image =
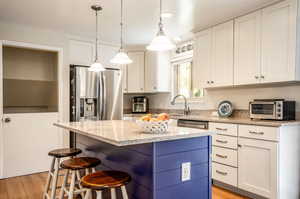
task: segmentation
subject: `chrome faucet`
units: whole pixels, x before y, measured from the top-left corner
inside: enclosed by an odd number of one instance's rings
[[[178,97],[183,97],[185,102],[184,115],[189,115],[191,111],[187,103],[187,100],[185,96],[183,95],[179,95],[181,94],[177,95],[172,99],[171,104],[174,105],[175,105],[175,102]]]

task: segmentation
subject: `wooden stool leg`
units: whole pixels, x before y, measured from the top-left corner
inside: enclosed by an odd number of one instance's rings
[[[68,195],[69,193],[68,199],[73,199],[75,185],[76,177],[76,172],[75,171],[71,171],[71,182],[69,190],[69,191]]]
[[[47,179],[46,184],[44,189],[43,198],[46,199],[47,199],[47,195],[50,187],[50,183],[52,178],[52,173],[54,169],[55,161],[55,159],[57,158],[53,157],[50,168],[49,170]]]
[[[98,191],[96,192],[97,194],[97,199],[102,199],[102,191]]]
[[[60,158],[57,158],[56,161],[55,170],[53,176],[54,174],[51,188],[51,194],[50,198],[53,199],[57,198],[56,197],[56,193],[57,183],[59,170],[60,164]]]
[[[87,189],[84,199],[90,199],[92,195],[91,193],[93,192],[89,189],[88,191]]]
[[[110,192],[111,190],[111,199],[116,199],[116,192],[115,188],[111,188]]]
[[[60,193],[59,199],[63,199],[64,197],[65,190],[67,183],[69,174],[69,170],[67,170],[64,177],[63,182]]]
[[[127,190],[126,192],[126,187],[124,186],[121,187],[122,195],[123,199],[128,199]]]
[[[77,180],[79,188],[82,190],[83,188],[80,183],[81,178],[79,170],[77,170],[76,173]],[[84,192],[80,193],[81,197],[84,198],[84,193],[82,193]]]

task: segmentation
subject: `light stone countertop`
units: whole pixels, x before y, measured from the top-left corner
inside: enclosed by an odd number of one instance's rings
[[[79,134],[87,136],[113,145],[120,146],[132,145],[150,143],[164,141],[174,140],[199,137],[212,135],[216,133],[214,133],[209,131],[209,130],[180,127],[177,127],[175,121],[171,121],[167,132],[159,134],[152,134],[144,133],[141,127],[133,121],[117,120],[110,120],[106,121],[88,121],[78,122],[58,123],[54,123],[55,126],[75,132]]]
[[[283,121],[265,120],[251,120],[250,118],[236,117],[223,118],[215,116],[216,117],[210,116],[193,115],[183,116],[184,115],[180,116],[176,115],[177,116],[172,116],[172,114],[170,114],[171,118],[174,119],[180,119],[195,120],[199,120],[212,122],[221,123],[241,124],[248,125],[268,126],[271,127],[278,127],[290,125],[300,125],[300,120],[290,121]],[[124,114],[124,117],[139,117],[143,114]]]

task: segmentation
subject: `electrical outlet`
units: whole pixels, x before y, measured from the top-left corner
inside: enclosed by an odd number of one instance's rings
[[[183,162],[181,168],[182,172],[181,179],[182,181],[186,181],[191,180],[191,162],[185,162],[184,164]]]

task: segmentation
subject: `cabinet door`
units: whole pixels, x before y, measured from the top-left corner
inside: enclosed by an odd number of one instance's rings
[[[127,82],[128,92],[133,93],[145,92],[144,91],[144,72],[145,60],[144,52],[129,52],[128,55],[132,60],[134,62],[131,64],[127,65]]]
[[[170,52],[159,52],[147,51],[146,53],[145,74],[145,91],[148,92],[170,92],[171,65],[170,64]]]
[[[79,65],[89,65],[93,62],[94,58],[93,53],[94,55],[94,44],[92,43],[74,40],[70,40],[69,45],[69,56],[70,64]]]
[[[239,138],[238,159],[238,188],[269,198],[277,198],[277,156],[278,144],[274,142],[262,141],[250,139],[243,138]]]
[[[213,45],[212,46],[212,71],[211,73],[212,77],[212,87],[227,86],[233,85],[233,35],[234,37],[233,30],[233,21],[230,21],[213,27],[212,36],[213,34],[212,41]]]
[[[194,53],[193,60],[194,58],[193,69],[192,77],[193,79],[193,84],[195,88],[206,88],[210,87],[211,77],[211,67],[212,39],[212,29],[208,29],[197,33],[195,41]]]
[[[259,83],[260,74],[261,58],[261,11],[257,11],[257,12],[235,19],[235,51],[234,60],[235,58],[234,67],[234,85],[242,85],[246,84]]]
[[[262,82],[270,82],[291,81],[295,80],[295,63],[296,41],[296,27],[297,5],[297,0],[287,0],[269,7],[262,10],[262,69],[261,74]]]

